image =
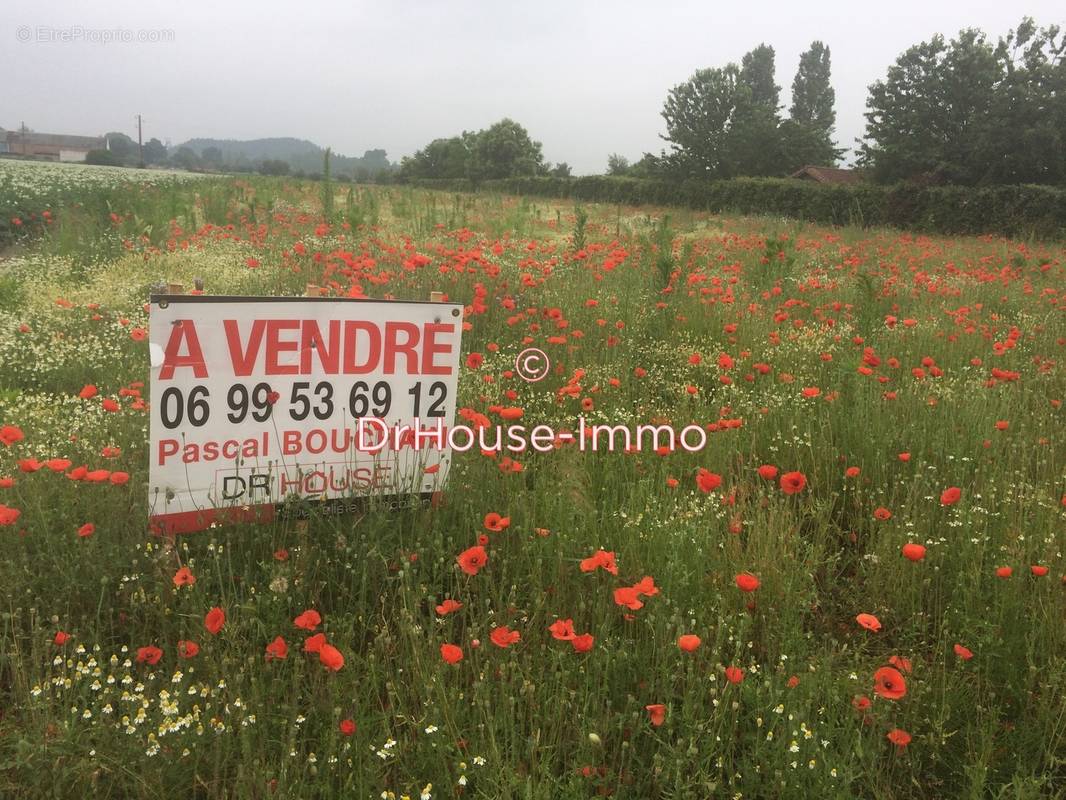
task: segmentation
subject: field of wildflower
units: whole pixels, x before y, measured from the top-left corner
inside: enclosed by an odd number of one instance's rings
[[[72,167],[0,164],[0,542],[0,797],[386,798],[1034,798],[1066,796],[1066,443],[1062,437],[1066,375],[1066,248],[1060,243],[918,236],[896,231],[822,228],[784,220],[327,184],[263,178],[199,177]],[[147,299],[153,285],[201,279],[207,294],[299,296],[311,282],[338,296],[425,300],[435,290],[466,307],[458,406],[462,415],[575,429],[580,415],[590,423],[701,425],[707,447],[589,453],[563,441],[546,454],[457,453],[440,506],[225,527],[168,539],[148,533]],[[553,363],[546,379],[529,384],[514,373],[517,353],[540,346]]]

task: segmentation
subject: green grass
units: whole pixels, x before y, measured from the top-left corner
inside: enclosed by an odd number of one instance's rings
[[[335,197],[336,223],[322,229],[320,186],[279,179],[221,178],[135,193],[104,187],[75,210],[52,204],[56,227],[24,232],[0,268],[0,426],[18,426],[26,438],[0,448],[0,503],[22,513],[0,531],[6,549],[0,564],[0,795],[7,797],[389,797],[451,797],[1062,798],[1066,781],[1065,485],[1063,247],[980,238],[919,238],[897,232],[826,229],[788,221],[585,205],[586,221],[564,202],[361,187]],[[215,529],[170,541],[147,534],[147,415],[134,394],[148,377],[146,344],[131,340],[152,283],[204,277],[208,293],[301,295],[307,282],[415,300],[436,289],[471,307],[463,350],[486,356],[480,369],[462,369],[459,404],[491,415],[490,405],[520,405],[525,423],[574,428],[585,398],[590,422],[710,425],[704,452],[581,453],[573,446],[518,457],[520,472],[473,452],[457,457],[442,507]],[[346,664],[334,673],[301,650],[307,634],[292,621],[311,608]],[[895,655],[912,662],[905,697],[890,701],[873,693],[873,673]],[[540,384],[507,377],[527,336],[558,368]],[[650,575],[659,591],[637,611],[618,607],[613,592]],[[596,640],[587,654],[551,637],[548,626],[567,617]],[[792,496],[756,473],[763,463],[806,475],[807,488]],[[455,556],[487,534],[488,565],[474,577],[459,571]],[[80,465],[129,473],[125,485],[70,480],[64,473]],[[616,553],[618,574],[581,572],[580,562],[600,548]],[[69,458],[70,468],[21,472],[25,459]],[[502,650],[489,640],[497,625],[521,632],[521,642]],[[722,475],[722,485],[707,495],[695,483],[699,467]],[[217,636],[204,629],[204,614],[217,605],[227,616]],[[908,541],[927,546],[926,560],[913,564],[899,554]],[[733,583],[738,572],[757,574],[761,586],[749,596]],[[511,517],[505,532],[483,530],[490,511]],[[158,665],[136,663],[138,647],[161,647]],[[267,662],[265,648],[282,635],[289,656]],[[441,644],[460,645],[463,661],[443,663]],[[434,608],[449,596],[464,607],[442,618]],[[664,704],[665,722],[653,727],[645,706]],[[885,738],[896,727],[913,736],[904,749]],[[876,614],[880,632],[861,629],[856,614]],[[196,584],[175,587],[178,567],[189,566]],[[688,632],[703,640],[690,654],[676,644]],[[961,502],[942,507],[940,493],[957,485]],[[179,658],[178,641],[197,642],[196,657]],[[426,266],[404,268],[414,252],[430,257]],[[727,666],[743,669],[743,683],[726,680]],[[988,386],[993,369],[1019,373]],[[118,414],[102,410],[103,396],[120,401]],[[87,401],[77,395],[90,382],[101,394]],[[852,707],[857,695],[873,701],[865,714]],[[560,394],[577,369],[579,392]]]

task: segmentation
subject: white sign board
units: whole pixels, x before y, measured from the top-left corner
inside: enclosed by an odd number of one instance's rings
[[[272,518],[277,506],[293,498],[335,501],[327,507],[340,511],[367,497],[426,498],[443,487],[448,470],[447,432],[454,419],[462,327],[462,306],[447,303],[375,301],[322,298],[272,298],[168,295],[151,297],[149,340],[151,353],[149,509],[154,529],[167,533],[203,529],[215,521]],[[428,433],[443,430],[443,438]]]

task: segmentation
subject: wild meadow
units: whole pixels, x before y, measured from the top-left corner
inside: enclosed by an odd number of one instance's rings
[[[696,212],[248,177],[195,177],[140,171],[0,164],[0,542],[0,797],[386,798],[1034,798],[1066,796],[1066,411],[1066,247],[1060,242],[928,237],[892,230],[819,227],[778,218],[713,216]],[[581,415],[590,423],[701,425],[706,448],[582,453],[572,441],[545,453],[458,453],[440,506],[235,526],[169,538],[148,533],[147,299],[153,285],[201,281],[207,294],[299,296],[311,282],[338,296],[425,300],[434,290],[465,306],[459,414],[574,430]],[[553,369],[536,384],[515,375],[515,356],[529,345],[545,350]]]

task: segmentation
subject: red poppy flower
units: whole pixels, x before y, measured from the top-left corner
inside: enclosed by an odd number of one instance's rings
[[[845,476],[849,478],[854,478],[859,476],[861,472],[860,468],[855,466],[850,466],[845,471]]]
[[[53,641],[55,645],[60,646],[64,645],[70,638],[69,634],[65,633],[65,632],[61,630],[56,632]]]
[[[220,607],[213,607],[207,614],[204,621],[205,627],[212,635],[217,635],[224,625],[226,620],[225,612]]]
[[[320,662],[331,671],[339,671],[345,664],[344,658],[340,651],[331,645],[324,643],[318,652]]]
[[[912,672],[912,665],[910,660],[904,657],[901,657],[897,655],[893,655],[888,660],[889,664],[895,667],[901,671],[908,674]]]
[[[436,613],[443,616],[458,610],[463,607],[463,604],[450,598],[444,600],[442,603],[436,606]]]
[[[756,591],[761,585],[759,579],[754,575],[748,572],[740,573],[735,576],[735,584],[740,590],[746,593],[750,593]]]
[[[521,637],[520,632],[511,630],[505,626],[493,628],[490,634],[490,639],[497,647],[506,648],[520,641]]]
[[[273,557],[278,561],[286,561],[289,557],[289,553],[287,549],[282,548],[274,551]]]
[[[506,517],[494,512],[490,512],[485,517],[483,523],[486,529],[493,532],[501,532],[510,526],[510,517]]]
[[[665,719],[666,713],[666,706],[662,704],[650,704],[645,706],[645,708],[649,715],[649,720],[653,726],[658,727],[662,725]]]
[[[705,493],[709,493],[720,486],[722,482],[722,476],[711,472],[704,468],[700,468],[697,473],[696,480],[698,488]]]
[[[852,704],[857,711],[864,712],[869,709],[872,703],[869,698],[863,695],[853,697]]]
[[[885,699],[896,700],[901,699],[906,693],[906,683],[902,674],[893,667],[882,667],[874,673],[874,692]]]
[[[277,636],[273,641],[266,646],[265,653],[265,657],[266,661],[279,660],[287,659],[288,649],[287,644],[281,636]]]
[[[766,464],[758,467],[757,472],[759,476],[765,480],[773,480],[777,477],[778,469],[776,466]]]
[[[856,620],[860,626],[872,631],[876,632],[881,630],[881,624],[875,615],[864,613],[857,614]]]
[[[887,738],[901,750],[907,746],[911,742],[912,738],[910,734],[903,730],[898,728],[892,730],[887,734]]]
[[[892,512],[886,508],[882,507],[878,507],[874,512],[874,517],[881,521],[886,521],[892,517]]]
[[[1050,570],[1047,566],[1039,565],[1031,565],[1031,572],[1034,576],[1041,577],[1046,576]]]
[[[22,430],[16,426],[10,425],[5,425],[0,428],[0,441],[4,446],[8,447],[25,438]]]
[[[477,545],[466,550],[457,556],[457,560],[463,572],[472,576],[477,575],[480,570],[487,564],[487,554],[483,546]]]
[[[585,633],[574,637],[570,642],[575,652],[582,653],[588,652],[594,645],[594,638],[590,633]]]
[[[725,678],[731,683],[735,685],[739,684],[745,679],[745,671],[735,666],[730,666],[725,669]]]
[[[320,652],[322,647],[326,645],[327,641],[325,635],[321,633],[319,633],[305,639],[303,649],[304,653],[316,653]]]
[[[964,646],[958,643],[953,646],[954,653],[962,659],[967,661],[973,659],[973,652]]]
[[[318,612],[312,609],[308,609],[303,612],[294,619],[294,624],[299,628],[310,631],[314,631],[321,622],[321,617]]]
[[[12,525],[17,521],[21,514],[20,510],[0,504],[0,526],[5,526]]]
[[[187,659],[195,657],[199,653],[200,647],[195,641],[179,640],[177,644],[177,649],[179,657]]]
[[[130,477],[129,474],[123,471],[115,471],[110,474],[110,482],[114,485],[123,485],[128,483]]]
[[[552,635],[557,640],[566,641],[573,640],[576,636],[572,619],[558,619],[548,628]]]
[[[441,645],[440,650],[441,656],[444,661],[449,664],[455,664],[463,659],[463,652],[461,648],[453,644],[446,643]]]
[[[912,543],[907,543],[901,548],[902,555],[907,559],[913,562],[917,562],[923,560],[926,555],[926,548],[920,544]]]
[[[1011,577],[1013,572],[1012,567],[1008,566],[1003,566],[996,569],[996,576],[1002,579],[1006,579]]]
[[[159,647],[152,646],[138,648],[136,657],[137,663],[146,663],[153,666],[157,664],[162,657],[163,653]]]
[[[196,579],[191,570],[188,566],[183,566],[177,570],[173,578],[174,587],[190,586],[195,585]]]
[[[623,606],[631,610],[638,610],[643,607],[643,603],[640,599],[639,592],[633,587],[620,587],[614,590],[613,595],[614,602],[618,605]]]
[[[339,730],[342,735],[347,736],[353,735],[356,731],[356,723],[351,719],[344,719],[339,724]]]
[[[796,494],[802,491],[806,486],[807,481],[806,477],[802,472],[792,471],[782,475],[780,481],[780,487],[783,492],[788,495]]]
[[[601,549],[589,557],[580,562],[580,568],[582,572],[588,573],[600,568],[614,575],[618,575],[618,569],[615,560],[615,553],[610,551],[605,551]]]
[[[701,644],[701,640],[699,636],[692,634],[687,634],[679,636],[678,645],[680,649],[686,652],[694,652]]]
[[[649,575],[645,576],[633,584],[633,588],[637,593],[652,597],[659,594],[659,590],[656,586],[656,580]]]
[[[79,537],[86,538],[92,536],[95,531],[95,525],[92,523],[86,523],[78,529],[77,534]]]
[[[955,504],[961,499],[962,493],[960,488],[956,487],[949,487],[943,491],[940,497],[940,503],[944,506],[949,506]]]
[[[78,396],[82,399],[88,400],[93,398],[98,394],[98,390],[96,386],[91,384],[87,384],[81,389]]]
[[[798,686],[800,681],[797,675],[791,675],[787,682],[787,686],[790,688],[794,688]]]

